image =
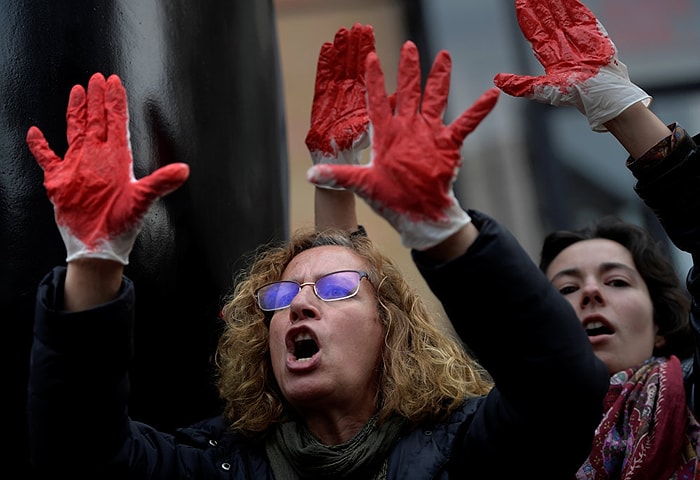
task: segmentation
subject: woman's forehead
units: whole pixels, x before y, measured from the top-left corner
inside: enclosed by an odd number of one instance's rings
[[[367,267],[367,263],[362,256],[353,250],[347,247],[332,245],[334,246],[322,246],[311,248],[300,253],[289,262],[282,275],[286,279],[300,277],[300,278],[315,277],[338,270],[365,270]]]
[[[626,247],[619,243],[612,240],[599,238],[585,240],[579,241],[565,248],[553,259],[548,268],[548,272],[552,272],[566,268],[578,267],[584,265],[597,265],[607,263],[615,263],[627,265],[629,267],[636,270],[636,268],[632,254]]]

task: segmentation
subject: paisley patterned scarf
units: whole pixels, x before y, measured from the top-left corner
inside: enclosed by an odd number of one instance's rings
[[[576,475],[576,479],[671,480],[700,479],[700,426],[687,405],[680,362],[674,355],[669,358],[651,358],[638,368],[624,370],[612,376],[605,402],[606,413],[596,430],[591,453]]]

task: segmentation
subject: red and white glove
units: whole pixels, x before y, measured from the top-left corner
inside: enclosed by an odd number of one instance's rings
[[[629,79],[627,68],[617,57],[617,49],[603,26],[586,6],[577,0],[516,0],[516,11],[519,24],[524,36],[530,43],[535,56],[545,69],[545,76],[527,76],[505,73],[496,74],[494,84],[507,94],[517,97],[524,97],[555,106],[574,106],[587,117],[591,130],[598,132],[608,131],[603,124],[616,117],[630,106],[641,101],[647,106],[651,103],[651,97]]]
[[[48,196],[54,207],[55,219],[67,250],[67,262],[82,258],[95,258],[113,260],[126,265],[136,237],[141,228],[143,218],[154,201],[180,187],[189,176],[189,166],[183,163],[170,164],[139,180],[134,179],[131,149],[129,141],[127,99],[125,90],[118,76],[112,74],[106,81],[102,74],[96,73],[90,78],[87,93],[81,85],[75,85],[71,90],[66,114],[68,149],[63,160],[53,152],[43,134],[35,125],[29,128],[26,139],[30,150],[44,172],[44,184]]]
[[[397,91],[393,100],[386,93],[383,73],[376,52],[368,53],[366,77],[368,95],[369,117],[373,127],[372,158],[367,165],[348,165],[316,164],[307,171],[307,179],[315,185],[345,188],[352,191],[365,200],[373,210],[386,219],[399,233],[404,246],[420,250],[424,250],[440,243],[472,220],[460,206],[454,194],[453,185],[462,163],[460,150],[465,137],[474,130],[495,105],[499,92],[496,88],[489,89],[474,104],[449,126],[445,126],[442,119],[448,99],[451,70],[451,61],[448,51],[438,53],[426,82],[425,90],[421,98],[421,76],[418,50],[410,40],[402,46],[398,76]]]
[[[333,43],[327,42],[322,45],[318,60],[314,96],[311,113],[311,125],[305,140],[314,165],[323,163],[359,165],[362,151],[369,146],[369,117],[367,111],[367,91],[365,83],[365,71],[367,54],[375,51],[375,40],[372,26],[355,23],[349,31],[345,26],[336,33]]]

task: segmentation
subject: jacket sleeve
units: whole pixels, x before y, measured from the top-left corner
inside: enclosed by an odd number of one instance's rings
[[[693,255],[694,261],[700,253],[700,221],[688,212],[700,212],[700,154],[696,142],[700,140],[700,134],[693,139],[680,126],[673,126],[672,135],[638,160],[628,159],[627,165],[637,180],[635,187],[636,193],[655,214],[671,239],[678,248]],[[660,158],[648,158],[661,153]],[[666,149],[669,153],[663,154]]]
[[[690,321],[695,337],[695,352],[692,372],[686,377],[686,389],[691,407],[696,414],[700,414],[700,271],[698,267],[700,263],[700,196],[700,134],[692,138],[682,127],[671,124],[672,135],[638,160],[628,159],[627,165],[637,180],[635,187],[636,193],[655,214],[673,243],[680,249],[692,255],[693,265],[686,278],[686,285],[692,297]]]
[[[33,465],[38,469],[45,468],[55,472],[80,470],[80,466],[107,464],[121,447],[129,427],[127,404],[129,389],[127,367],[132,357],[133,346],[132,341],[134,295],[133,284],[125,278],[117,299],[109,303],[87,311],[74,313],[61,312],[66,267],[56,267],[40,282],[37,298],[28,392],[28,410],[30,445]]]
[[[31,461],[38,478],[56,478],[118,480],[208,478],[270,478],[265,457],[258,449],[254,452],[236,436],[228,433],[226,423],[220,418],[210,419],[171,434],[130,419],[128,411],[129,383],[128,372],[133,356],[133,335],[135,316],[135,292],[133,283],[125,276],[117,299],[89,310],[71,313],[62,311],[63,288],[66,271],[65,267],[56,267],[40,282],[37,297],[28,392],[28,413]]]
[[[477,413],[461,444],[462,451],[453,453],[468,472],[479,464],[486,469],[498,466],[497,473],[502,474],[511,466],[515,473],[529,470],[539,478],[571,478],[588,455],[593,435],[603,413],[603,398],[608,389],[609,377],[605,365],[595,357],[588,339],[574,311],[509,232],[488,216],[476,211],[468,211],[480,235],[463,257],[441,265],[433,265],[419,252],[413,251],[414,260],[429,286],[441,302],[457,333],[492,376],[496,385]]]

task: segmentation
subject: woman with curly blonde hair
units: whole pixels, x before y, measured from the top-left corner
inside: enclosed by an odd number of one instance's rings
[[[526,463],[539,466],[537,441],[509,455],[519,463],[498,466],[499,453],[514,441],[544,439],[560,428],[563,421],[589,439],[598,417],[605,378],[601,363],[595,359],[571,310],[512,237],[493,220],[476,211],[469,211],[472,220],[452,236],[425,250],[413,252],[415,263],[447,310],[457,333],[478,353],[497,380],[495,384],[464,343],[426,308],[393,261],[383,254],[364,233],[331,228],[298,231],[286,242],[262,247],[241,274],[221,313],[225,324],[216,355],[220,396],[225,403],[222,426],[237,443],[246,443],[246,467],[261,475],[270,467],[277,478],[331,478],[331,471],[343,478],[441,478],[461,472],[517,471]],[[587,442],[546,447],[557,455],[546,460],[548,474],[571,470]],[[318,197],[343,195],[347,192],[318,191]],[[504,295],[496,286],[502,282],[514,293]],[[569,417],[572,406],[579,412],[575,420]],[[228,435],[219,431],[218,443]],[[573,395],[564,401],[563,390]],[[467,250],[456,258],[453,252]]]
[[[463,399],[484,395],[490,390],[492,384],[483,368],[466,354],[463,345],[430,314],[422,300],[407,283],[394,262],[379,251],[368,238],[362,235],[349,235],[342,231],[327,230],[319,233],[314,230],[296,234],[289,242],[262,252],[250,271],[243,278],[222,311],[226,327],[220,341],[217,356],[220,395],[226,402],[224,413],[235,428],[250,432],[263,432],[275,424],[289,419],[288,405],[280,391],[269,363],[269,324],[271,315],[257,307],[255,293],[260,287],[282,277],[283,271],[296,255],[315,247],[335,245],[350,249],[365,260],[369,283],[375,287],[377,307],[382,328],[384,344],[380,365],[376,373],[378,389],[375,400],[380,422],[397,413],[416,424],[431,419],[443,419],[460,405]]]

